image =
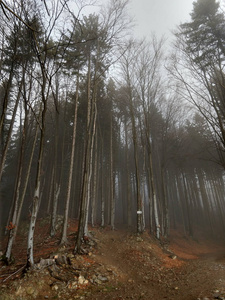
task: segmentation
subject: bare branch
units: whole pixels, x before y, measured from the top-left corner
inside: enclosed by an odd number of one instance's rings
[[[27,27],[31,30],[35,32],[35,29],[34,29],[29,25],[20,17],[11,9],[1,0],[0,0],[0,4],[3,10],[3,12],[6,16],[8,20],[9,19],[7,15],[4,10],[5,9],[7,10],[12,14],[19,20]]]

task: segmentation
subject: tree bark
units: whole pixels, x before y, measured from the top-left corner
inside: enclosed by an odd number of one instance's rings
[[[113,137],[112,120],[112,116],[111,114],[110,127],[110,197],[111,211],[110,209],[111,214],[110,221],[111,229],[114,230],[115,228],[115,205],[114,190],[114,186],[113,163]]]
[[[74,161],[75,147],[76,137],[77,117],[78,104],[79,90],[79,71],[77,77],[76,94],[75,98],[74,115],[73,126],[72,145],[70,162],[69,177],[67,189],[66,200],[64,214],[63,228],[61,240],[60,244],[64,244],[68,243],[67,236],[68,216],[69,211],[69,207],[71,192],[72,179],[73,175]]]
[[[99,174],[98,169],[98,141],[96,137],[95,142],[95,151],[94,168],[94,176],[93,189],[93,193],[92,197],[93,197],[92,203],[91,220],[91,224],[93,228],[95,225],[96,210],[97,198],[97,187]],[[97,136],[97,131],[96,133]],[[97,130],[97,128],[95,129]]]
[[[16,117],[17,110],[19,103],[20,98],[22,90],[22,87],[24,83],[24,79],[22,79],[20,84],[16,100],[15,105],[13,111],[12,119],[11,120],[9,129],[7,134],[7,138],[5,143],[1,157],[0,170],[0,180],[1,182],[3,172],[4,170],[6,158],[8,150],[12,135],[13,128]]]
[[[25,148],[26,134],[27,130],[28,118],[28,111],[25,103],[25,115],[23,128],[22,133],[21,147],[20,150],[19,165],[15,190],[14,199],[14,205],[12,219],[12,223],[15,227],[10,229],[9,232],[9,237],[6,250],[6,254],[5,254],[8,264],[11,258],[12,248],[15,237],[16,230],[15,230],[17,225],[18,227],[18,223],[17,221],[19,217],[18,213],[19,211],[20,193],[22,178],[23,167],[23,163]]]

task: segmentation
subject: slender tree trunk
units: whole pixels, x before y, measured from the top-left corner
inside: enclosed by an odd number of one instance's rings
[[[99,44],[97,40],[97,50],[95,66],[94,80],[93,97],[92,102],[91,99],[91,64],[90,55],[89,58],[88,83],[88,106],[87,123],[87,127],[89,132],[87,135],[90,139],[91,137],[90,146],[90,151],[87,147],[87,151],[91,153],[87,154],[90,156],[89,161],[89,165],[86,165],[87,169],[88,177],[87,195],[85,212],[84,229],[84,234],[85,236],[89,236],[88,226],[89,212],[90,201],[91,193],[90,195],[91,189],[91,182],[93,170],[93,154],[94,144],[96,132],[97,108],[97,89],[98,83],[97,74],[99,59]]]
[[[154,217],[153,214],[153,198],[151,194],[151,182],[150,177],[151,179],[149,167],[147,167],[147,173],[148,175],[147,180],[148,194],[149,210],[149,223],[150,233],[153,234],[154,234],[153,217]]]
[[[77,116],[78,105],[79,89],[79,75],[78,73],[77,78],[76,94],[75,99],[74,116],[73,127],[72,146],[71,153],[70,164],[69,177],[67,189],[66,200],[64,214],[63,230],[62,233],[61,242],[59,243],[63,244],[68,243],[67,236],[68,216],[69,211],[69,207],[71,192],[72,181],[74,164],[75,144],[76,140],[76,136]]]
[[[59,198],[60,192],[60,188],[61,190],[60,183],[59,186],[56,182],[55,186],[55,190],[53,204],[52,213],[51,224],[51,228],[50,235],[52,238],[55,234],[55,229],[57,217],[57,206]]]
[[[136,184],[137,202],[137,233],[139,233],[139,234],[143,232],[142,223],[143,214],[142,207],[142,202],[140,190],[140,178],[138,162],[138,152],[137,147],[136,130],[134,126],[133,129],[133,139],[134,147],[135,165]]]
[[[169,222],[171,225],[173,229],[177,229],[176,216],[176,212],[175,212],[177,207],[178,199],[176,185],[176,180],[174,173],[173,175],[169,173],[168,174],[168,197],[170,200],[170,210],[171,212]]]
[[[81,246],[84,234],[86,218],[88,217],[87,214],[87,204],[88,189],[91,169],[91,157],[92,139],[92,135],[95,135],[94,134],[91,129],[95,129],[95,125],[94,128],[93,127],[93,122],[94,124],[96,119],[95,114],[96,114],[95,109],[93,109],[92,114],[88,128],[86,146],[85,152],[85,156],[83,180],[81,196],[80,212],[78,229],[78,233],[75,248],[75,253],[82,253],[82,249]]]
[[[182,175],[181,173],[179,174],[180,173],[176,174],[176,187],[178,195],[178,199],[177,199],[180,206],[181,216],[181,217],[183,224],[184,234],[187,235],[188,233],[187,222],[185,218],[186,217],[185,212],[186,210],[183,199],[184,199],[185,195],[184,194],[184,188],[182,182]]]
[[[164,167],[161,167],[161,171],[162,185],[163,203],[163,215],[164,223],[163,221],[164,233],[164,237],[167,238],[169,233],[169,214],[168,205],[167,192],[165,179],[165,175],[166,173]]]
[[[92,128],[93,122],[95,118],[95,107],[94,103],[91,103],[91,58],[89,54],[88,69],[87,79],[88,77],[87,88],[88,93],[87,98],[88,101],[87,106],[87,116],[86,137],[84,155],[84,162],[83,175],[82,182],[81,193],[80,212],[79,217],[78,232],[76,241],[75,246],[75,252],[81,253],[82,251],[81,246],[84,234],[86,217],[85,213],[87,213],[87,205],[88,189],[90,170],[91,149],[92,139]]]
[[[85,152],[85,161],[83,178],[82,191],[81,196],[80,213],[79,218],[78,233],[75,248],[75,253],[82,253],[82,248],[81,246],[84,234],[85,221],[86,214],[85,216],[87,201],[87,193],[89,174],[90,152],[90,145],[91,139],[88,135]]]
[[[153,174],[153,170],[152,155],[151,144],[150,140],[148,146],[149,156],[149,170],[150,182],[151,194],[153,201],[153,213],[156,229],[156,238],[159,239],[160,239],[160,226],[158,208],[157,201],[155,184]]]
[[[95,217],[96,211],[97,193],[97,185],[99,173],[98,170],[98,141],[96,137],[95,142],[95,151],[94,168],[94,175],[93,192],[92,208],[91,215],[91,222],[93,228],[95,225]],[[96,134],[97,136],[97,133]]]
[[[217,180],[216,180],[213,175],[213,179],[211,183],[211,188],[213,191],[213,195],[214,193],[215,200],[217,207],[218,212],[219,214],[223,229],[224,232],[225,228],[225,223],[224,216],[224,212],[223,208],[221,204],[221,200],[218,194],[218,184]]]
[[[90,162],[88,179],[87,196],[86,206],[85,217],[84,234],[85,236],[89,236],[88,227],[89,209],[91,193],[91,181],[93,169],[93,151],[95,138],[96,128],[96,124],[97,110],[95,106],[95,114],[93,124],[92,134],[91,137],[91,143],[90,148],[91,146],[90,153]],[[95,105],[96,107],[96,104]]]
[[[6,142],[4,146],[3,151],[1,158],[0,169],[0,181],[1,181],[3,170],[4,170],[7,153],[11,139],[12,134],[13,130],[14,123],[16,118],[17,109],[19,104],[20,96],[21,98],[22,87],[24,83],[24,77],[21,81],[18,92],[15,104],[13,111],[12,119],[11,120],[9,130],[7,136]]]
[[[39,147],[38,160],[36,172],[36,177],[34,193],[32,204],[32,207],[30,223],[28,235],[27,256],[27,268],[32,267],[34,264],[33,248],[34,244],[34,233],[37,217],[38,212],[40,204],[41,181],[42,173],[42,167],[44,156],[44,147],[46,114],[47,110],[47,101],[50,89],[50,83],[46,92],[47,77],[45,67],[43,63],[39,54],[39,49],[37,49],[38,45],[36,43],[37,58],[38,56],[39,64],[41,69],[42,77],[41,94],[41,98],[42,104],[41,102],[40,108],[42,113],[41,117],[40,140]],[[36,37],[34,32],[32,32],[34,36],[34,40],[36,41]]]
[[[105,179],[104,181],[104,174],[103,165],[102,163],[101,174],[101,227],[103,228],[105,225],[105,203],[104,188],[105,184],[104,183]],[[103,140],[102,142],[102,147],[101,154],[103,158]]]
[[[132,88],[130,83],[129,72],[127,75],[127,80],[129,87],[129,105],[130,113],[132,128],[132,134],[134,150],[134,154],[135,172],[136,187],[137,211],[137,233],[140,234],[143,232],[142,223],[142,203],[140,189],[140,177],[138,161],[138,151],[136,127],[135,120],[133,103]]]
[[[143,200],[142,201],[142,229],[144,232],[146,227],[145,216],[145,204]]]
[[[125,139],[126,157],[126,177],[127,185],[126,183],[127,189],[127,217],[128,229],[131,229],[132,225],[132,207],[131,190],[130,174],[130,170],[129,165],[130,165],[129,160],[129,156],[128,139],[128,135],[127,130],[128,132],[127,125],[127,120],[125,120]]]
[[[50,214],[50,210],[51,208],[52,202],[54,202],[53,198],[53,194],[54,178],[54,172],[55,174],[54,164],[51,169],[52,169],[51,171],[50,180],[50,184],[48,184],[48,196],[47,208],[46,210],[48,216]]]
[[[112,117],[111,115],[110,128],[110,191],[111,207],[111,211],[110,209],[111,215],[110,219],[111,223],[111,229],[114,230],[115,228],[115,205],[114,188],[114,183],[113,166],[113,140]]]
[[[41,127],[41,131],[39,149],[38,161],[36,175],[35,189],[33,198],[31,216],[29,229],[28,236],[27,257],[27,266],[28,268],[34,265],[33,248],[34,244],[34,233],[36,222],[38,212],[40,203],[41,180],[42,167],[44,152],[44,148],[45,126],[45,118],[47,109],[47,105],[45,95],[44,96],[45,86],[46,83],[44,79],[43,89],[42,94],[43,98],[42,106],[43,104],[42,114]]]
[[[58,152],[59,132],[59,125],[60,127],[59,120],[59,114],[57,110],[55,112],[56,127],[55,140],[55,154],[54,152],[55,158],[55,166],[54,171],[55,169],[54,176],[54,196],[52,209],[51,220],[51,226],[50,235],[52,238],[55,234],[55,229],[57,217],[57,212],[59,197],[61,189],[62,170],[61,166],[59,171],[58,168]],[[61,164],[64,156],[65,134],[65,126],[63,126],[63,136],[61,145],[62,147],[61,160]],[[67,107],[67,101],[65,105],[64,111],[66,111]],[[56,97],[58,100],[58,92],[57,93]],[[64,115],[64,122],[65,120],[65,113]],[[58,90],[58,88],[57,87],[57,92]]]
[[[2,139],[3,135],[3,131],[4,123],[6,117],[6,113],[7,111],[9,98],[10,90],[12,83],[14,71],[14,62],[12,62],[10,72],[9,77],[6,88],[5,89],[5,93],[3,101],[3,105],[1,110],[0,127],[0,136]]]
[[[149,189],[150,191],[149,196],[150,226],[150,232],[153,233],[153,219],[154,217],[156,239],[160,239],[160,235],[161,231],[159,218],[158,205],[157,201],[156,188],[155,184],[153,167],[152,152],[152,151],[151,130],[150,125],[148,118],[148,114],[145,103],[143,102],[144,117],[145,131],[147,148],[148,158],[148,168],[147,166],[148,174]],[[151,194],[152,199],[151,201],[150,196]]]
[[[20,203],[19,205],[17,217],[16,224],[14,225],[16,225],[14,233],[14,238],[15,238],[18,228],[21,214],[24,201],[26,193],[29,180],[30,176],[32,163],[35,149],[37,141],[38,133],[38,124],[36,127],[35,135],[31,152],[28,167],[26,173],[24,185],[22,194],[21,195]]]
[[[188,235],[191,237],[193,237],[193,229],[191,219],[191,213],[190,206],[191,206],[188,200],[188,196],[189,196],[188,194],[187,179],[184,174],[183,172],[182,174],[183,186],[184,190],[184,194],[185,206],[187,221],[187,227]]]
[[[210,224],[210,229],[212,237],[214,232],[213,228],[212,219],[210,212],[209,202],[208,197],[206,191],[205,184],[203,178],[203,173],[201,172],[200,174],[200,172],[196,175],[198,176],[198,180],[201,194],[202,201],[204,206],[204,211],[207,217],[207,221],[206,219],[207,224]]]
[[[17,218],[18,220],[18,214],[20,198],[20,193],[22,177],[23,168],[23,164],[25,148],[26,135],[28,120],[28,112],[26,108],[26,103],[25,105],[25,115],[23,128],[22,135],[21,145],[19,161],[19,166],[18,170],[17,179],[14,197],[14,206],[13,210],[12,221],[11,221],[14,226],[14,228],[9,229],[9,237],[7,245],[6,252],[5,257],[6,255],[7,262],[9,262],[11,258],[12,248],[15,237],[16,230],[16,223],[18,226]]]

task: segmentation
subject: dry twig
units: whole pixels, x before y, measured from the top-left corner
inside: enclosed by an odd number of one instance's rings
[[[8,279],[14,275],[18,274],[19,272],[26,268],[26,264],[24,265],[19,269],[13,273],[8,276],[8,277],[3,280],[3,282],[7,281]]]

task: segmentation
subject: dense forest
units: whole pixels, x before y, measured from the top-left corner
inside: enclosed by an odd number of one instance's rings
[[[222,238],[225,230],[225,184],[224,180],[225,156],[225,72],[225,14],[216,0],[198,0],[194,2],[190,22],[179,25],[174,31],[174,41],[171,53],[163,39],[157,39],[153,34],[151,40],[137,40],[132,37],[132,22],[128,12],[129,1],[125,0],[109,0],[96,13],[85,15],[85,8],[93,4],[87,1],[51,0],[6,0],[0,2],[0,206],[1,239],[8,235],[8,246],[4,250],[6,262],[10,262],[13,246],[16,250],[16,233],[22,222],[29,225],[27,232],[27,263],[32,266],[34,262],[33,253],[35,225],[38,217],[48,217],[51,225],[50,236],[55,236],[57,218],[64,216],[60,243],[67,244],[67,228],[69,218],[76,218],[79,222],[74,248],[75,252],[82,253],[82,242],[92,226],[110,226],[112,230],[121,225],[139,234],[145,230],[158,239],[167,239],[172,228],[182,230],[184,234],[194,238],[198,233],[204,231],[210,236]]]

